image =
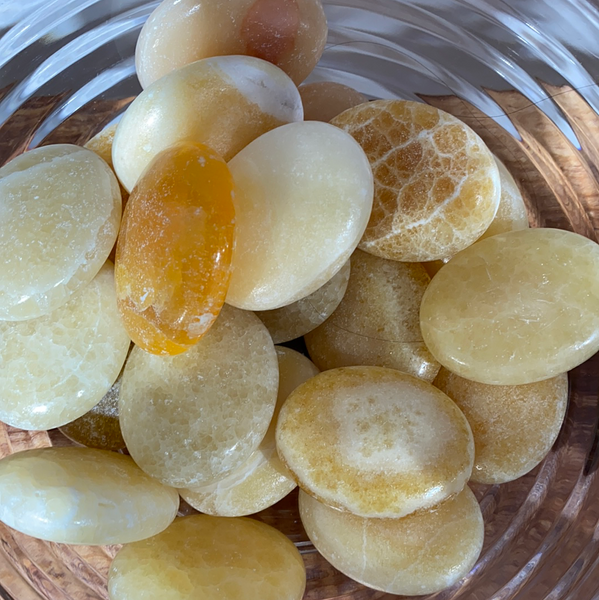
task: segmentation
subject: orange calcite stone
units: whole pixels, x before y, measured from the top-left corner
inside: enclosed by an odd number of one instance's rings
[[[226,162],[203,144],[181,143],[160,153],[150,164],[134,190],[127,205],[118,241],[115,272],[118,306],[126,328],[133,341],[146,351],[161,355],[176,355],[193,346],[210,327],[220,312],[228,289],[234,229],[233,182]]]

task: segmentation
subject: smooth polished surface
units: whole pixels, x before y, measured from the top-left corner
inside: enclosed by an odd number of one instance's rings
[[[421,308],[421,327],[424,340],[431,352],[443,366],[465,378],[493,385],[518,385],[543,380],[569,370],[591,357],[599,348],[599,244],[572,232],[553,229],[528,229],[497,235],[478,242],[455,257],[435,275],[424,295]]]
[[[364,103],[368,101],[366,97],[352,88],[335,82],[317,82],[315,83],[308,83],[300,86],[299,90],[302,100],[305,120],[313,120],[325,122],[329,122],[335,117],[346,110],[353,107]]]

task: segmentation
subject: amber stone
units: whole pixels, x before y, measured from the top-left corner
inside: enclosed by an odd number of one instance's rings
[[[461,490],[471,475],[474,453],[472,434],[465,417],[450,398],[427,382],[393,369],[366,366],[335,369],[321,373],[296,389],[289,397],[281,410],[277,427],[276,440],[279,456],[294,475],[301,488],[319,500],[333,507],[366,517],[391,518],[401,517],[424,508],[429,508]]]
[[[518,478],[527,473],[543,460],[556,440],[565,417],[568,400],[568,379],[566,373],[532,384],[507,386],[483,384],[464,379],[442,368],[433,384],[453,399],[469,421],[473,433],[475,448],[475,459],[471,480],[486,484],[504,483]]]
[[[178,519],[165,531],[147,540],[127,545],[119,551],[112,563],[108,578],[108,589],[110,600],[144,600],[151,598],[174,600],[301,600],[306,586],[306,573],[302,558],[292,542],[279,531],[263,523],[251,519],[214,517],[205,515],[195,515]]]
[[[425,343],[441,364],[462,377],[483,383],[498,385],[519,385],[547,379],[574,368],[599,350],[599,244],[572,232],[553,229],[526,229],[501,234],[482,240],[459,254],[438,272],[425,292],[421,308],[421,327]]]
[[[305,340],[311,358],[321,370],[347,366],[368,365],[395,368],[431,382],[435,378],[440,366],[425,346],[420,330],[419,313],[421,300],[430,280],[422,265],[415,263],[403,263],[388,260],[357,250],[351,257],[351,273],[347,290],[339,306],[323,324],[305,336]]]
[[[272,64],[255,58],[243,56],[219,56],[195,62],[166,75],[145,89],[130,105],[118,125],[113,144],[113,161],[117,175],[126,189],[131,191],[147,165],[160,152],[181,141],[196,142],[206,144],[227,161],[260,135],[284,124],[303,119],[303,110],[298,90],[286,74]]]
[[[200,144],[180,143],[163,151],[153,159],[134,189],[127,205],[118,239],[115,270],[117,296],[119,311],[131,339],[143,349],[154,354],[169,355],[179,354],[194,345],[213,324],[223,305],[229,284],[234,234],[233,181],[226,163],[208,147]]]
[[[371,168],[361,147],[346,133],[328,124],[317,122],[303,122],[285,125],[265,134],[244,149],[228,163],[235,182],[236,244],[232,259],[233,271],[227,298],[228,303],[247,310],[273,310],[310,295],[332,278],[343,266],[358,244],[367,224],[372,207],[373,187]]]
[[[71,296],[89,284],[107,259],[116,239],[121,217],[121,198],[117,181],[109,166],[92,151],[74,145],[53,145],[39,148],[18,156],[0,169],[0,286],[0,320],[19,321],[47,315],[68,302]]]
[[[483,518],[474,494],[467,487],[457,495],[428,511],[421,511],[400,519],[367,519],[330,508],[300,490],[299,500],[300,514],[306,532],[317,549],[333,566],[349,577],[371,588],[393,594],[410,595],[433,594],[453,585],[466,575],[474,565],[482,549],[484,533]]]
[[[170,358],[152,355],[136,347],[130,355],[124,372],[119,401],[120,424],[127,447],[139,467],[165,484],[181,488],[214,482],[244,463],[259,446],[267,431],[275,408],[278,388],[278,363],[275,349],[267,329],[255,315],[225,305],[214,325],[200,341],[187,352]]]
[[[499,173],[493,156],[479,136],[462,121],[434,107],[416,102],[396,100],[380,100],[353,107],[330,122],[350,133],[364,149],[372,165],[375,183],[375,200],[371,218],[359,248],[381,257],[408,262],[432,261],[452,256],[478,239],[490,225],[497,211],[500,197]]]
[[[328,122],[346,110],[353,107],[364,103],[368,101],[366,97],[352,88],[335,82],[325,82],[320,82],[305,84],[299,87],[299,91],[301,96],[304,110],[304,119]]]
[[[93,545],[119,544],[140,540],[162,532],[175,518],[179,504],[178,492],[161,484],[141,471],[130,457],[112,452],[87,448],[67,448],[53,447],[25,451],[10,455],[0,461],[0,520],[20,532],[46,540],[63,543]]]

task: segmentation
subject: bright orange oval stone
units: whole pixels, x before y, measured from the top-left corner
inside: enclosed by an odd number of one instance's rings
[[[195,344],[210,327],[220,312],[228,289],[234,230],[233,181],[225,161],[208,147],[202,144],[183,142],[168,148],[155,157],[140,178],[127,203],[117,244],[115,274],[118,306],[128,333],[136,345],[153,354],[168,355],[180,354]]]

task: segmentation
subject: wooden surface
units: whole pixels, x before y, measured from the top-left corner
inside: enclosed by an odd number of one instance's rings
[[[425,101],[459,117],[479,133],[492,150],[507,166],[524,192],[532,226],[568,228],[596,240],[599,226],[599,118],[576,92],[570,89],[546,87],[579,137],[581,148],[577,149],[543,113],[541,109],[516,92],[488,92],[506,112],[521,135],[521,140],[514,139],[492,120],[467,103],[454,97],[424,97]],[[97,547],[69,546],[43,542],[18,533],[0,523],[0,582],[5,591],[0,590],[0,598],[19,600],[50,598],[54,600],[87,600],[108,599],[105,584],[110,561],[119,547]],[[307,600],[362,600],[392,597],[365,588],[343,576],[318,555],[309,542],[299,520],[296,492],[273,507],[255,517],[282,530],[297,544],[305,560],[308,576]],[[24,151],[42,122],[60,106],[61,97],[39,97],[27,101],[0,130],[0,164]],[[541,467],[528,476],[507,486],[479,486],[475,489],[487,521],[487,547],[493,549],[495,541],[509,529],[514,509],[501,511],[502,504],[523,502],[534,485]],[[82,145],[103,127],[130,102],[129,98],[119,101],[95,101],[75,113],[44,139],[43,144],[70,143]],[[58,432],[25,432],[0,424],[0,455],[4,456],[24,449],[72,443]],[[596,389],[588,365],[576,373],[585,407],[571,419],[590,421],[579,426],[588,429],[581,451],[588,462],[595,433],[596,410],[590,408]],[[572,423],[562,432],[556,447],[568,447],[576,429]],[[183,502],[180,514],[188,514],[194,510]],[[578,473],[582,465],[581,458],[571,466]],[[476,585],[468,580],[466,587]]]

